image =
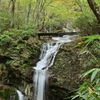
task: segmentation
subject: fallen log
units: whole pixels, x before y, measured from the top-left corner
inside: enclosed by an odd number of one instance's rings
[[[78,33],[76,32],[68,32],[64,33],[38,33],[38,38],[40,39],[41,36],[48,36],[51,37],[49,36],[58,37],[62,37],[64,35],[76,35]]]

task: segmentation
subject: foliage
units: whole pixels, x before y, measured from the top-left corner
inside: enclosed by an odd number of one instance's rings
[[[0,84],[0,100],[1,98],[7,100],[11,99],[12,96],[14,96],[14,99],[17,100],[18,99],[16,95],[16,91],[12,88],[7,85],[5,85],[1,83]]]
[[[89,73],[90,81],[89,78],[86,78],[86,82],[84,82],[78,90],[77,95],[73,98],[80,97],[80,99],[86,98],[84,99],[89,100],[87,99],[91,100],[97,97],[97,100],[98,100],[100,90],[98,82],[99,82],[99,75],[100,69],[98,68],[100,65],[100,56],[99,58],[100,52],[100,42],[99,44],[100,36],[98,35],[92,35],[94,34],[99,34],[100,32],[100,25],[98,24],[96,19],[93,13],[90,9],[88,3],[87,5],[87,0],[36,0],[16,0],[15,4],[14,19],[14,28],[11,28],[10,25],[12,18],[11,20],[12,3],[8,1],[14,1],[12,0],[1,0],[0,9],[0,51],[1,55],[5,55],[8,57],[12,58],[14,60],[8,60],[5,64],[12,67],[16,69],[17,68],[24,73],[27,66],[33,65],[33,57],[34,59],[34,63],[36,59],[36,55],[38,55],[39,46],[39,43],[37,39],[37,34],[35,33],[42,32],[56,32],[61,31],[63,27],[64,27],[68,24],[73,27],[78,29],[78,30],[82,32],[81,35],[83,35],[82,40],[83,42],[78,45],[81,50],[80,51],[79,56],[83,56],[83,57],[88,59],[84,61],[83,67],[84,71],[92,68],[94,68],[83,74],[84,77],[88,75]],[[95,0],[98,5],[100,6],[100,0]],[[70,57],[71,60],[75,62],[74,57]],[[64,77],[63,75],[61,76],[65,79],[67,73],[66,71]],[[64,63],[63,58],[59,60],[62,61],[62,66]],[[70,63],[71,61],[67,62],[65,60],[65,65],[66,67],[66,63]],[[36,5],[36,1],[40,1],[37,3],[40,5]],[[90,35],[92,36],[83,36],[85,35]],[[59,84],[64,82],[60,81]],[[60,69],[60,65],[56,65],[59,67]],[[36,24],[34,20],[38,21],[36,22]],[[62,71],[64,69],[64,65],[63,67]],[[92,73],[91,77],[90,73]],[[38,8],[40,9],[35,9]],[[56,73],[59,74],[58,72]],[[63,79],[58,79],[61,80]]]
[[[97,29],[98,31],[99,28],[96,19],[95,19],[93,14],[90,14],[88,13],[88,15],[86,15],[86,14],[84,15],[84,14],[82,14],[77,18],[77,20],[75,20],[75,22],[74,22],[74,27],[78,27],[80,30],[81,33],[80,35],[92,35],[93,33],[95,33],[95,32],[97,33],[95,29]],[[91,16],[91,17],[90,16]],[[97,28],[96,27],[97,27]],[[98,29],[97,29],[98,28]],[[82,34],[83,33],[83,34]]]
[[[87,39],[85,40],[84,41],[84,46],[82,51],[81,49],[80,55],[87,55],[87,60],[84,62],[83,67],[85,67],[88,66],[86,67],[91,66],[91,68],[95,66],[95,67],[99,67],[100,65],[99,61],[100,62],[99,54],[100,56],[100,45],[99,40],[100,42],[100,36],[98,35],[92,35],[90,36],[86,36],[82,37]]]
[[[0,27],[1,27],[0,30],[1,32],[2,28],[3,28],[7,27],[5,28],[9,27],[9,22],[10,22],[9,18],[10,20],[10,16],[9,12],[3,9],[4,10],[0,11],[0,24],[1,22]]]
[[[0,35],[0,46],[1,46],[5,44],[13,42],[17,39],[22,40],[23,38],[27,36],[27,37],[30,36],[35,36],[36,30],[31,29],[23,30],[11,29],[8,31],[4,31],[3,34]]]
[[[95,0],[95,1],[100,7],[100,0]]]
[[[62,28],[66,23],[70,23],[72,19],[74,20],[78,18],[76,17],[82,13],[78,11],[80,10],[78,9],[80,9],[75,0],[66,0],[68,1],[62,0],[45,0],[45,3],[43,0],[43,4],[41,0],[38,7],[39,7],[37,14],[36,15],[35,9],[37,12],[36,5],[36,1],[34,0],[25,0],[27,1],[21,0],[16,0],[15,14],[14,19],[15,28],[19,28],[18,29],[27,27],[28,26],[30,26],[31,30],[33,27],[35,30],[36,26],[36,23],[33,21],[37,19],[38,22],[37,23],[39,22],[38,30],[40,30],[44,28],[51,31],[52,30],[56,31],[55,25],[56,26],[58,26],[61,30]],[[8,18],[6,22],[8,21],[9,22],[8,24],[10,27],[9,23],[10,25],[11,18],[10,20],[11,14],[8,12],[11,11],[11,5],[10,3],[10,8],[9,6],[7,10],[5,5],[9,5],[9,2],[6,0],[7,1],[2,1],[3,8],[1,9],[4,9],[4,12],[1,12],[1,16],[2,14],[7,12],[7,17],[8,15],[7,19]],[[27,25],[26,21],[26,17],[29,9],[29,5],[31,2],[31,5],[29,15],[29,21]],[[3,24],[4,27],[5,25],[5,23],[1,23]],[[52,16],[53,13],[56,16]],[[5,18],[5,17],[6,16],[2,17]],[[63,21],[64,23],[61,22]],[[34,16],[35,14],[35,18]],[[54,29],[53,27],[54,25]]]
[[[92,73],[91,76],[91,81],[90,81],[86,79],[85,83],[84,81],[83,83],[77,91],[76,94],[72,99],[73,100],[78,97],[81,99],[79,100],[99,100],[100,98],[100,86],[99,81],[100,83],[100,77],[99,79],[100,75],[99,76],[100,72],[100,68],[94,68],[82,74],[82,78],[86,77],[87,76],[91,73]]]
[[[100,31],[100,26],[99,28],[100,25],[99,25],[97,20],[96,17],[92,11],[89,7],[88,3],[86,2],[85,1],[87,0],[81,0],[85,2],[83,3],[85,4],[82,3],[83,12],[79,15],[77,19],[73,21],[73,26],[79,28],[79,31],[82,33],[79,35],[84,35],[82,36],[87,35],[99,34],[100,33],[99,29]],[[100,1],[96,0],[94,1],[97,2],[99,8],[100,5],[99,4]]]
[[[98,75],[97,74],[99,71],[100,73],[100,68],[94,68],[82,74],[83,79],[85,77],[91,73],[92,73],[91,78],[91,82],[93,83],[94,82],[95,83],[94,79],[96,78],[96,84],[98,84],[100,80]]]
[[[84,48],[86,47],[92,42],[96,40],[100,40],[100,35],[93,35],[89,36],[84,36],[81,38],[86,39],[84,42],[86,44]],[[98,48],[100,48],[99,45]]]
[[[13,40],[12,38],[7,35],[3,34],[5,35],[1,35],[0,38],[0,45],[3,45],[8,43]]]
[[[99,100],[100,98],[100,77],[99,79],[100,75],[100,67],[99,69],[100,63],[100,57],[99,59],[100,51],[100,42],[99,44],[100,36],[98,35],[93,35],[89,36],[84,36],[83,38],[87,40],[84,40],[84,45],[85,47],[83,49],[80,53],[80,55],[88,55],[87,61],[85,62],[84,61],[83,68],[85,63],[86,65],[85,66],[87,67],[92,66],[87,70],[89,71],[84,72],[81,76],[83,81],[82,86],[81,84],[79,88],[76,93],[76,95],[71,99],[74,100],[75,98],[79,98],[79,100]]]

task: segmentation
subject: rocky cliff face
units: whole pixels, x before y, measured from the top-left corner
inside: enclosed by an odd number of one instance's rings
[[[57,81],[53,83],[56,84],[65,88],[69,90],[73,90],[77,88],[79,86],[80,82],[80,75],[82,72],[82,66],[83,62],[81,57],[78,56],[78,55],[80,51],[80,49],[79,48],[75,48],[75,47],[77,44],[77,42],[73,41],[75,42],[67,43],[62,46],[61,47],[57,55],[54,66],[50,69],[55,76],[56,80]]]
[[[33,95],[33,89],[34,87],[33,82],[32,80],[34,71],[32,67],[36,65],[36,61],[37,62],[39,57],[41,44],[43,43],[43,42],[37,39],[37,36],[31,35],[30,36],[26,36],[21,39],[17,38],[16,40],[7,42],[7,43],[2,45],[0,49],[0,81],[1,79],[0,86],[0,92],[2,95],[1,99],[5,99],[5,94],[4,89],[5,91],[5,86],[9,87],[7,90],[7,91],[11,91],[10,88],[12,89],[13,90],[11,93],[7,92],[5,92],[9,95],[7,97],[8,99],[12,97],[16,99],[12,99],[14,100],[17,100],[16,91],[14,92],[14,88],[11,87],[14,87],[18,89],[26,96],[31,100]],[[55,100],[62,100],[72,94],[72,90],[75,90],[80,84],[80,75],[83,71],[85,68],[82,67],[83,63],[86,59],[87,58],[85,57],[89,55],[81,56],[79,56],[80,48],[74,46],[76,46],[78,42],[79,41],[72,41],[74,42],[67,43],[61,46],[61,47],[56,57],[54,65],[49,69],[50,74],[49,81],[49,99]],[[48,41],[47,37],[46,40]]]
[[[5,99],[5,94],[4,89],[5,91],[5,85],[12,87],[14,87],[20,90],[26,95],[28,95],[30,98],[30,94],[31,96],[29,88],[33,87],[32,80],[34,70],[32,68],[36,63],[38,59],[40,48],[41,42],[37,39],[37,35],[36,37],[33,33],[33,35],[28,35],[21,37],[20,35],[16,37],[17,36],[12,35],[11,37],[13,37],[13,41],[7,41],[4,43],[0,44],[0,80],[2,84],[1,86],[0,84],[0,94],[2,94],[2,98]],[[9,93],[10,92],[8,92],[9,95],[6,97],[9,98],[11,97]],[[7,91],[10,91],[8,87],[7,90]]]

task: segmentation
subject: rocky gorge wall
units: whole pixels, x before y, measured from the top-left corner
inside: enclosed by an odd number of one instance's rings
[[[19,89],[21,92],[31,100],[33,95],[33,89],[34,87],[32,79],[34,71],[32,67],[36,65],[36,61],[37,62],[39,57],[41,44],[45,42],[38,40],[37,36],[31,35],[30,36],[26,36],[21,39],[21,41],[18,37],[15,41],[11,41],[1,46],[0,51],[0,90],[0,94],[3,94],[0,97],[1,98],[5,100],[5,90],[6,89],[5,86],[10,87],[8,88],[7,89],[8,92],[10,88],[12,89],[12,93],[6,92],[6,94],[9,94],[6,97],[7,98],[6,100],[11,100],[8,98],[15,98],[12,100],[17,100],[18,98],[14,89],[15,88]],[[82,67],[84,62],[88,56],[88,55],[81,56],[80,53],[81,48],[79,47],[75,47],[78,43],[80,41],[78,38],[78,40],[68,43],[65,44],[61,46],[59,51],[56,57],[54,65],[49,69],[50,76],[49,77],[49,90],[48,95],[49,95],[48,99],[53,100],[57,99],[58,100],[62,100],[66,98],[70,95],[71,95],[74,90],[78,88],[81,83],[80,76],[83,71],[88,69],[89,68]],[[48,38],[45,40],[50,41]]]
[[[22,37],[17,35],[18,36],[11,35],[11,38],[12,36],[14,40],[12,41],[6,41],[4,44],[0,45],[0,95],[1,93],[0,98],[0,100],[1,100],[1,98],[5,100],[10,100],[11,96],[12,96],[11,93],[8,92],[8,96],[7,94],[6,96],[7,92],[6,93],[4,92],[6,88],[4,87],[7,86],[9,87],[13,90],[15,90],[11,88],[13,88],[14,87],[18,89],[22,91],[21,92],[28,96],[32,95],[28,90],[27,85],[27,83],[29,87],[32,87],[33,83],[32,85],[33,70],[32,67],[35,66],[36,63],[38,59],[39,55],[39,51],[41,43],[38,39],[36,35],[35,37],[34,33],[33,35],[29,35],[23,36]],[[12,91],[8,89],[10,88],[7,88],[7,91]],[[16,90],[15,93],[16,95]]]

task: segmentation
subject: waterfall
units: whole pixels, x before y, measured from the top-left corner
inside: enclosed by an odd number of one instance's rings
[[[39,60],[36,65],[37,66],[33,67],[35,69],[35,73],[33,78],[34,84],[34,99],[32,100],[44,100],[45,98],[45,91],[46,91],[45,89],[48,82],[48,76],[49,78],[48,69],[53,65],[54,61],[54,60],[59,49],[61,45],[67,42],[71,42],[72,40],[70,39],[76,36],[76,35],[71,36],[69,35],[65,35],[62,37],[52,37],[52,41],[54,41],[56,42],[44,43],[41,48],[41,52]]]
[[[24,100],[24,96],[19,90],[15,90],[17,91],[19,100]]]

